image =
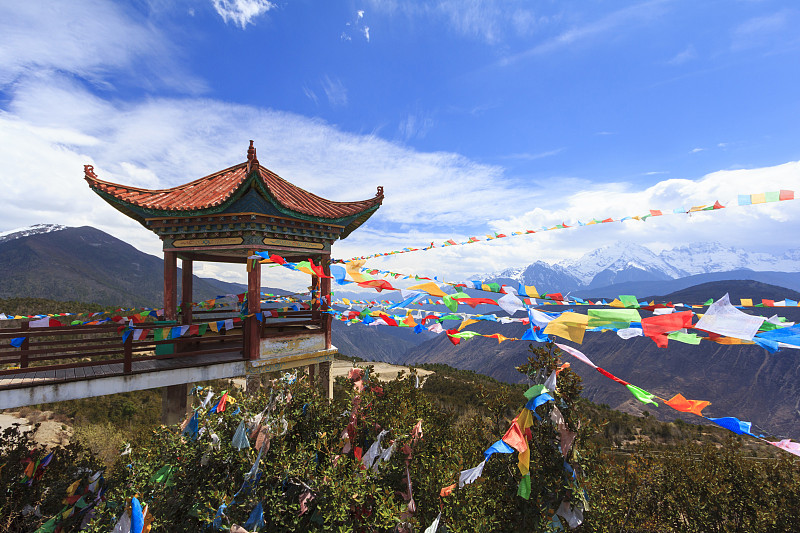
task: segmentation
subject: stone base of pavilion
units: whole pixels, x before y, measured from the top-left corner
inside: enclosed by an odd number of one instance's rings
[[[330,400],[333,396],[333,381],[331,371],[332,362],[338,352],[336,347],[326,347],[325,336],[313,333],[305,334],[295,334],[261,338],[259,349],[259,358],[247,361],[247,388],[249,392],[260,387],[264,377],[294,369],[300,369],[308,373],[310,381],[318,385]]]

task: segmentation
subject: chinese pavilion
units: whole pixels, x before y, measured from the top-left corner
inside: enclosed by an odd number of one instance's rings
[[[164,264],[164,311],[166,320],[179,320],[184,325],[196,323],[192,315],[192,266],[194,261],[201,261],[245,264],[254,253],[264,251],[284,257],[288,262],[311,260],[329,274],[331,246],[337,239],[344,239],[367,220],[382,205],[383,188],[379,186],[375,198],[353,202],[338,202],[324,199],[290,183],[260,164],[251,139],[245,162],[188,183],[167,189],[151,190],[112,183],[98,179],[91,165],[85,165],[85,178],[91,189],[115,208],[155,233],[163,242]],[[256,313],[262,312],[260,262],[249,261],[247,303],[249,317],[245,320],[242,357],[248,361],[248,373],[255,373],[304,366],[327,382],[331,391],[330,364],[336,349],[331,346],[331,317],[323,312],[330,301],[330,279],[312,277],[313,300],[310,309],[282,314],[264,313],[262,322],[257,320]],[[177,300],[177,260],[181,259],[181,306]]]

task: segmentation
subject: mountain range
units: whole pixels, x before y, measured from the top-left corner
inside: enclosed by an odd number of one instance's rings
[[[163,305],[163,259],[142,252],[130,245],[106,233],[91,227],[71,227],[44,224],[0,234],[0,298],[22,297],[47,298],[52,300],[75,301],[122,307],[138,306],[155,307]],[[212,298],[219,295],[244,292],[246,285],[193,276],[193,299],[197,301]]]
[[[632,285],[650,283],[669,292],[690,286],[681,284],[664,286],[663,283],[693,277],[691,285],[722,279],[747,279],[782,285],[800,289],[800,249],[788,250],[779,256],[724,246],[718,243],[698,243],[677,247],[657,254],[643,246],[631,243],[619,242],[612,245],[590,251],[577,260],[568,260],[552,264],[537,260],[526,267],[506,269],[498,272],[472,277],[501,283],[533,285],[541,292],[575,292],[578,297],[590,289],[592,295],[608,291],[614,286],[626,284],[633,292],[640,294],[653,291],[646,285]]]
[[[688,398],[713,401],[706,413],[711,416],[734,416],[752,421],[760,427],[797,438],[800,418],[800,353],[787,349],[773,355],[756,346],[727,346],[705,342],[695,347],[670,341],[669,349],[660,349],[648,338],[621,339],[613,333],[588,334],[579,349],[601,367],[664,398],[680,392]],[[727,291],[735,302],[737,298],[800,299],[800,276],[797,250],[775,257],[710,244],[676,248],[657,255],[642,247],[621,244],[592,251],[577,261],[551,265],[539,261],[525,268],[505,271],[507,283],[520,281],[544,291],[585,290],[611,297],[624,293],[688,303],[716,299]],[[41,225],[0,234],[0,298],[29,297],[82,301],[118,306],[159,306],[162,301],[163,259],[141,252],[126,243],[94,228]],[[525,380],[514,368],[526,360],[530,343],[477,338],[454,347],[445,335],[415,334],[413,328],[373,327],[333,322],[333,343],[343,354],[400,364],[441,363],[472,370],[509,382]],[[684,416],[666,407],[643,406],[634,401],[626,389],[573,360],[572,368],[584,378],[584,397],[626,411],[639,414],[645,409],[660,418],[670,420]],[[244,290],[244,285],[194,276],[195,301]],[[481,321],[468,328],[479,333],[500,333],[508,337],[522,337],[525,325]],[[798,308],[757,308],[747,312],[777,313],[792,321],[800,320]],[[757,276],[767,279],[770,284],[752,280]],[[398,300],[396,293],[380,297]],[[278,294],[280,289],[264,289]],[[684,419],[697,423],[697,417]],[[757,268],[777,269],[761,272]]]

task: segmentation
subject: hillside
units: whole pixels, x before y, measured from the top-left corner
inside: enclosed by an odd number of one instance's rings
[[[800,354],[788,348],[774,355],[757,346],[728,346],[704,342],[697,346],[671,342],[667,349],[660,349],[648,338],[622,339],[612,332],[587,334],[579,348],[598,365],[626,380],[663,397],[670,397],[679,392],[688,398],[708,400],[714,404],[706,410],[710,416],[736,416],[777,432],[791,433],[800,427],[800,415],[796,403],[800,393]],[[479,337],[455,346],[443,334],[416,346],[390,362],[400,364],[442,363],[458,368],[477,371],[497,379],[513,383],[519,382],[520,376],[513,368],[526,361],[529,343],[520,341],[498,344],[496,340]],[[584,397],[594,402],[608,404],[613,408],[632,413],[641,413],[642,409],[627,390],[575,360],[569,361],[576,372],[584,378]],[[724,289],[737,297],[798,298],[800,294],[783,288],[748,282],[724,282]],[[522,337],[527,327],[521,324],[503,324],[492,322],[479,322],[467,328],[483,334],[499,333],[508,337]],[[718,284],[694,287],[690,291],[664,295],[663,299],[677,301],[694,297],[704,300],[711,295],[722,296]],[[796,308],[751,308],[748,312],[771,316],[777,313],[791,321],[800,320],[800,311]],[[659,419],[671,421],[682,416],[667,406],[648,410]],[[697,417],[685,417],[686,421],[697,422]],[[379,327],[379,333],[396,328]],[[359,331],[353,326],[344,332]]]
[[[163,301],[163,259],[142,252],[130,245],[95,228],[85,226],[74,228],[57,227],[54,231],[24,232],[14,238],[6,236],[0,244],[0,298],[22,297],[85,302],[111,306],[160,306]],[[195,276],[193,284],[194,297],[196,301],[230,293],[239,293],[244,289],[244,285]]]

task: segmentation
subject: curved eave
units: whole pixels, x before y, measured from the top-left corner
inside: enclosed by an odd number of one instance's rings
[[[338,238],[343,239],[368,220],[381,205],[383,200],[382,190],[376,197],[362,201],[371,204],[363,210],[346,216],[332,218],[301,213],[282,204],[268,188],[255,167],[250,173],[222,202],[199,209],[159,209],[147,207],[121,199],[98,187],[98,183],[108,187],[145,192],[168,192],[176,189],[149,190],[125,186],[101,180],[87,174],[85,178],[91,189],[113,207],[122,213],[147,227],[146,219],[164,217],[199,216],[223,212],[246,193],[251,187],[255,188],[277,211],[288,217],[313,222],[321,222],[346,226]],[[210,176],[215,176],[235,169],[241,165],[236,165]],[[209,177],[190,182],[194,184]]]

